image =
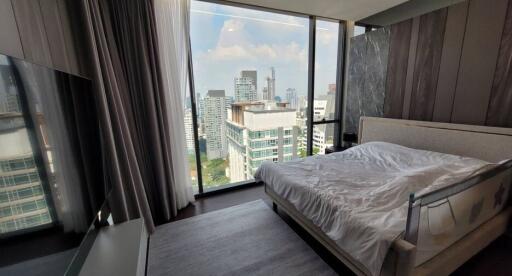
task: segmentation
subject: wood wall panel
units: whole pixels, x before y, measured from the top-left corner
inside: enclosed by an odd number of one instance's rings
[[[21,44],[20,38],[12,5],[10,0],[0,0],[0,53],[20,58],[24,58],[23,51]]]
[[[91,68],[86,34],[84,30],[84,25],[81,1],[71,0],[0,0],[0,53],[19,58],[35,63],[76,75],[90,76]]]
[[[487,112],[498,54],[499,47],[508,4],[508,0],[493,0],[491,5],[488,0],[472,0],[469,4],[468,17],[456,89],[451,121],[455,123],[462,123],[482,125],[486,123]]]
[[[410,44],[412,21],[411,19],[392,25],[390,32],[389,52],[386,82],[384,108],[384,116],[390,118],[401,118],[403,111],[403,105],[405,89],[405,83],[407,71],[408,55]]]
[[[413,82],[410,106],[409,119],[431,121],[432,119],[436,93],[436,89],[443,43],[445,26],[447,13],[447,9],[445,8],[424,15],[420,17],[420,21],[418,41],[413,77]]]
[[[468,0],[458,4],[398,23],[391,25],[390,47],[388,61],[384,105],[384,117],[407,119],[512,127],[512,0]]]
[[[512,127],[512,57],[512,1],[509,1],[508,9],[500,46],[500,50],[498,55],[498,59],[491,92],[491,97],[486,122],[487,125],[504,127]]]
[[[39,0],[40,4],[42,17],[44,22],[51,58],[54,68],[65,71],[69,71],[76,74],[79,74],[77,59],[75,58],[76,54],[74,50],[74,45],[73,41],[65,3],[61,0]]]
[[[420,22],[419,17],[412,18],[412,23],[410,41],[408,53],[407,70],[405,84],[404,98],[403,102],[402,117],[404,119],[409,119],[409,114],[411,99],[413,83],[413,78],[416,59],[416,53],[418,45],[419,28]]]
[[[13,0],[12,3],[22,44],[25,58],[29,61],[39,64],[51,67],[53,66],[45,27],[39,3],[39,1],[29,0]]]
[[[464,32],[466,27],[466,23],[469,1],[464,2],[451,6],[448,9],[445,28],[444,39],[439,70],[438,75],[439,75],[437,85],[435,102],[432,120],[439,122],[451,122],[452,110],[455,92],[461,52],[464,39]]]

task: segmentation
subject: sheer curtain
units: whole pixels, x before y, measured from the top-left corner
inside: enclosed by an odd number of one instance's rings
[[[166,93],[165,103],[167,107],[170,127],[173,131],[171,131],[171,147],[173,150],[171,154],[173,160],[180,160],[183,162],[173,162],[173,168],[174,178],[176,182],[177,206],[179,208],[185,207],[189,202],[193,201],[193,194],[189,172],[189,166],[187,159],[184,119],[184,95],[187,91],[188,77],[187,65],[188,45],[189,6],[190,4],[189,0],[154,0],[154,6],[159,50],[159,54],[163,83],[163,88]]]

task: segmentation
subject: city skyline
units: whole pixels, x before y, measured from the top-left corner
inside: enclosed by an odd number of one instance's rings
[[[186,137],[191,171],[191,179],[195,180],[197,172],[195,163],[199,157],[204,186],[211,187],[250,179],[262,161],[282,162],[306,156],[308,73],[309,18],[293,16],[197,1],[191,1],[191,41],[197,114],[197,127],[200,150],[194,155],[193,135],[189,133]],[[338,22],[317,20],[316,24],[314,98],[313,104],[315,121],[334,116],[333,112],[336,77],[338,41]],[[325,148],[332,145],[332,125],[313,127],[313,154],[323,154]],[[185,124],[189,132],[193,132],[190,99],[185,99]]]
[[[244,70],[258,71],[259,77],[256,84],[258,96],[262,93],[262,89],[267,86],[265,77],[272,75],[270,67],[274,67],[279,80],[275,87],[275,96],[286,97],[286,89],[295,88],[298,96],[307,95],[308,48],[309,22],[307,18],[285,15],[197,1],[191,1],[191,33],[195,88],[196,92],[204,96],[208,90],[225,90],[227,96],[235,96],[235,90],[233,86],[233,76]],[[326,93],[328,84],[333,82],[333,75],[336,71],[336,60],[332,54],[337,52],[337,23],[318,20],[317,25],[317,47],[315,67],[316,74],[315,83],[315,93]]]
[[[306,156],[307,108],[305,96],[298,96],[294,88],[286,88],[286,95],[282,101],[275,99],[270,99],[272,91],[268,89],[277,83],[275,70],[265,78],[267,85],[261,89],[271,92],[266,95],[256,93],[256,82],[258,74],[256,70],[242,70],[233,77],[233,85],[236,92],[234,96],[226,96],[225,90],[209,90],[204,98],[197,92],[199,142],[203,141],[205,146],[199,150],[205,187],[213,187],[230,183],[249,180],[263,161],[282,162]],[[331,83],[326,86],[327,93],[316,96],[313,103],[314,120],[318,121],[324,118],[333,118],[336,85]],[[334,126],[330,124],[313,126],[313,154],[323,154],[326,148],[333,145],[333,134]],[[185,109],[186,140],[191,164],[191,177],[194,183],[198,172],[194,169],[195,157],[194,150],[191,105],[187,102]]]

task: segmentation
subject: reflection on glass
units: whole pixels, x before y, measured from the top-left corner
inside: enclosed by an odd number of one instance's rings
[[[307,73],[308,33],[309,23],[307,18],[298,17],[235,7],[199,1],[192,1],[191,14],[191,35],[197,108],[198,112],[199,138],[203,185],[206,189],[231,183],[252,179],[255,171],[263,161],[279,162],[291,160],[305,153],[306,143]],[[191,169],[192,176],[197,172]]]
[[[43,275],[63,275],[76,252],[87,254],[88,249],[78,249],[105,197],[106,188],[104,184],[100,133],[90,81],[88,80],[11,57],[0,55],[0,247],[9,255],[0,257],[0,275],[9,274],[26,266],[25,261],[41,263],[56,262],[40,268]]]
[[[354,32],[353,36],[356,36],[364,34],[366,31],[366,27],[360,26],[355,25],[354,28]]]
[[[21,230],[47,224],[52,222],[48,201],[48,195],[43,188],[43,184],[34,159],[34,154],[27,128],[23,115],[21,101],[11,66],[6,56],[0,55],[0,181],[0,234]]]

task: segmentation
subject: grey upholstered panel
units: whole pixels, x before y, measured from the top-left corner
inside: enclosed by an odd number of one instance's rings
[[[360,142],[363,143],[374,141],[380,141],[393,143],[413,148],[458,155],[471,157],[493,162],[498,162],[503,160],[512,158],[512,129],[508,128],[501,128],[482,126],[427,122],[378,118],[363,117],[361,122],[360,135]]]

